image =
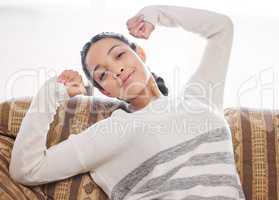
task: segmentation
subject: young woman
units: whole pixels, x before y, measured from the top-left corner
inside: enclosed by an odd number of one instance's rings
[[[245,199],[235,165],[230,129],[224,118],[223,111],[223,95],[224,85],[233,39],[233,24],[230,18],[224,15],[210,11],[186,7],[159,5],[151,5],[143,8],[133,17],[126,22],[130,34],[138,38],[148,39],[154,28],[158,25],[170,27],[179,27],[197,34],[207,39],[207,45],[200,64],[195,72],[186,83],[183,90],[177,98],[167,98],[167,89],[160,78],[153,74],[145,64],[146,55],[141,47],[129,41],[122,35],[108,32],[102,33],[92,38],[84,47],[82,53],[82,60],[83,68],[87,76],[98,89],[105,95],[128,101],[130,113],[120,109],[113,112],[110,117],[96,123],[78,135],[72,135],[66,140],[50,148],[46,148],[46,138],[48,129],[59,103],[75,95],[85,93],[81,77],[78,73],[71,70],[66,70],[58,77],[54,77],[48,80],[35,97],[23,121],[13,148],[10,166],[10,174],[16,181],[28,185],[37,185],[67,178],[80,173],[89,172],[94,180],[112,200],[133,199],[183,199],[188,200],[203,199],[218,200]]]

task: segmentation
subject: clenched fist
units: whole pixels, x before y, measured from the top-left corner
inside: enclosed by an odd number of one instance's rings
[[[138,38],[148,39],[150,35],[155,28],[153,24],[144,20],[144,16],[142,15],[137,15],[133,17],[129,19],[128,19],[126,24],[130,34],[135,37]]]
[[[58,80],[57,81],[64,84],[66,86],[69,96],[72,97],[78,95],[84,95],[86,94],[86,90],[81,76],[77,71],[71,70],[65,70],[58,76]]]

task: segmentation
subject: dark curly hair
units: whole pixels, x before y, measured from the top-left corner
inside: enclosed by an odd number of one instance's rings
[[[107,38],[113,38],[121,41],[130,46],[131,49],[136,50],[136,44],[132,42],[131,42],[123,35],[118,33],[112,32],[103,32],[96,35],[88,42],[83,46],[81,53],[81,58],[82,68],[87,78],[92,84],[92,85],[101,90],[103,90],[103,88],[92,78],[90,73],[86,65],[85,59],[86,61],[86,56],[92,44],[102,39]],[[167,88],[163,78],[159,76],[158,76],[153,72],[151,72],[156,82],[158,87],[163,95],[166,96],[168,95],[168,88]]]

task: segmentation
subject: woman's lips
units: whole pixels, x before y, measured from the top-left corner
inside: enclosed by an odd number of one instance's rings
[[[132,71],[124,81],[122,87],[126,87],[130,82],[130,80],[131,80],[133,75],[135,71],[136,70]]]

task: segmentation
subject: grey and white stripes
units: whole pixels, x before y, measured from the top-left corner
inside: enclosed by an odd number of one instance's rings
[[[158,153],[147,160],[121,180],[113,189],[111,198],[114,200],[121,200],[128,196],[131,200],[133,196],[141,197],[138,199],[143,199],[147,197],[151,198],[161,193],[167,192],[186,191],[192,188],[200,185],[214,187],[222,186],[234,188],[235,190],[239,191],[241,197],[242,196],[237,177],[232,173],[222,173],[224,165],[234,172],[234,160],[232,152],[223,151],[221,152],[211,152],[211,153],[196,151],[200,145],[208,145],[209,148],[211,144],[226,141],[230,142],[230,134],[225,126],[200,135],[192,139],[169,148]],[[152,178],[151,173],[159,166],[168,163],[168,169],[166,169],[164,174]],[[189,173],[196,168],[203,166],[204,173],[194,176],[185,172],[180,171],[186,168],[190,169]],[[191,156],[182,163],[176,166],[172,166],[171,164],[173,160],[187,154],[191,154]],[[192,195],[189,199],[194,199],[198,197]],[[221,196],[212,197],[210,198],[215,199],[221,198]],[[216,173],[216,171],[220,170],[220,173]],[[211,173],[213,169],[215,173]]]

